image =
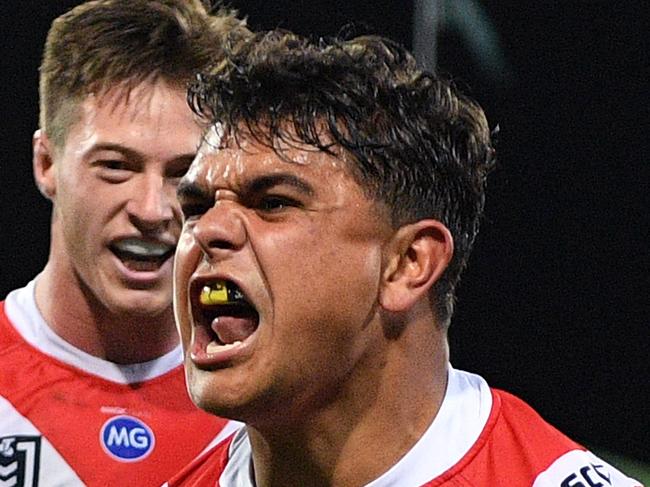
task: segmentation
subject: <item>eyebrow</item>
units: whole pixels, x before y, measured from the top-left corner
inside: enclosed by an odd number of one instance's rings
[[[89,156],[95,153],[103,151],[112,151],[120,153],[130,160],[141,161],[145,159],[144,155],[139,151],[117,143],[103,142],[95,145],[90,148],[85,156]],[[176,161],[183,160],[193,160],[196,154],[194,153],[187,153],[185,154],[180,154],[170,159]]]
[[[302,193],[309,196],[313,196],[314,192],[314,188],[306,181],[290,173],[276,173],[274,174],[262,176],[255,178],[244,186],[244,192],[251,193],[261,192],[276,186],[286,185],[292,187]]]
[[[290,186],[302,193],[308,196],[313,196],[314,190],[312,186],[302,179],[292,174],[286,173],[278,173],[274,174],[257,177],[243,186],[241,194],[249,194],[264,191],[275,186],[286,185]],[[177,188],[176,194],[179,199],[195,201],[204,201],[213,199],[212,193],[197,183],[192,181],[181,180]]]
[[[94,145],[87,151],[86,156],[91,156],[97,152],[108,151],[117,152],[121,154],[130,159],[138,160],[142,160],[143,158],[142,154],[135,150],[117,143],[99,143]]]

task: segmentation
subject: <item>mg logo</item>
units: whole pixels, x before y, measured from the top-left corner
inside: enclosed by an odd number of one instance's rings
[[[150,454],[154,447],[155,439],[153,432],[145,423],[134,417],[121,415],[114,417],[105,422],[100,433],[100,442],[105,452],[114,459],[124,462],[133,462],[141,460]]]

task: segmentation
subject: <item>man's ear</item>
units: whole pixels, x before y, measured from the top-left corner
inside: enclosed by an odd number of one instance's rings
[[[395,312],[406,311],[416,304],[419,300],[426,296],[433,285],[443,274],[453,255],[453,239],[447,227],[437,220],[427,219],[403,226],[398,229],[387,248],[387,257],[386,264],[382,278],[382,284],[379,298],[381,306],[388,311]]]
[[[40,192],[47,198],[51,200],[55,197],[56,191],[56,179],[55,174],[53,145],[44,132],[40,129],[35,131],[32,141],[33,151],[33,173],[36,184]]]

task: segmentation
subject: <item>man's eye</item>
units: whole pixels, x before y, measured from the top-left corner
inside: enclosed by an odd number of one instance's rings
[[[263,198],[262,198],[258,206],[260,210],[269,212],[278,211],[282,210],[288,207],[294,207],[298,206],[298,203],[290,198],[277,196],[268,196]]]
[[[107,159],[108,160],[97,160],[94,164],[98,169],[98,173],[101,178],[111,183],[120,183],[129,179],[134,169],[129,165],[127,161]]]
[[[103,161],[98,161],[98,164],[102,167],[106,169],[113,170],[126,170],[128,169],[126,164],[125,161],[117,160],[101,160]]]

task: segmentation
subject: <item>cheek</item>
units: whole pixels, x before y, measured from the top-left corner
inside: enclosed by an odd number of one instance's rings
[[[67,171],[59,178],[56,205],[64,218],[68,227],[85,228],[87,233],[86,238],[91,238],[98,235],[104,228],[108,221],[114,216],[122,201],[126,199],[126,190],[102,183],[84,173],[72,176],[71,171]]]
[[[169,203],[169,204],[172,209],[174,217],[174,221],[177,223],[179,227],[182,225],[182,213],[181,209],[180,204],[177,197],[177,191],[178,183],[173,183],[167,182],[165,186],[165,197]]]
[[[290,245],[281,240],[273,241],[275,250],[270,252],[268,261],[262,264],[275,295],[296,312],[300,311],[305,314],[305,318],[312,318],[316,314],[328,319],[362,320],[376,301],[381,270],[381,248],[374,242],[349,239],[333,235],[313,234],[308,238],[297,240],[290,240]],[[285,309],[283,313],[292,313]]]
[[[201,258],[201,253],[189,229],[185,229],[181,234],[177,247],[174,259],[173,274],[173,300],[174,310],[177,326],[184,341],[189,340],[189,335],[191,328],[190,316],[189,295],[188,289],[189,281]]]
[[[67,241],[67,246],[73,248],[76,254],[94,251],[94,247],[91,243],[100,241],[104,233],[102,213],[106,211],[100,201],[94,199],[91,205],[85,193],[72,189],[59,191],[56,203],[57,218]]]
[[[321,261],[321,281],[332,284],[325,288],[331,304],[336,306],[350,316],[360,314],[355,318],[360,321],[374,304],[377,298],[381,266],[381,252],[374,246],[366,246],[356,245],[351,248],[343,247],[325,256]]]

